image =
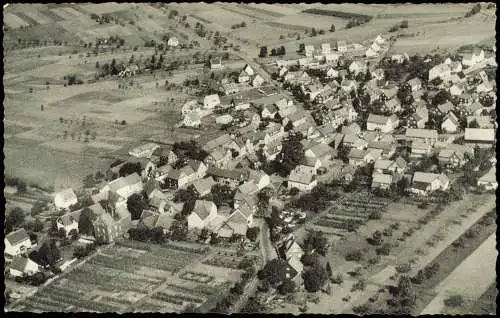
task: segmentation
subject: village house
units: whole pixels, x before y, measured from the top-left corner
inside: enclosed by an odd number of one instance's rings
[[[395,115],[387,116],[383,116],[379,115],[369,114],[367,121],[367,130],[370,131],[379,131],[383,133],[388,133],[393,131],[399,124],[399,118]]]
[[[188,114],[184,116],[182,123],[184,126],[188,127],[192,127],[196,128],[200,127],[201,123],[201,119],[202,117],[200,113],[200,112],[195,111],[195,112],[188,113]]]
[[[451,75],[451,70],[449,66],[443,63],[435,66],[429,70],[428,76],[428,80],[431,81],[436,78],[440,78],[443,80],[447,80]]]
[[[211,151],[208,155],[204,160],[204,162],[208,165],[213,165],[218,168],[227,168],[229,163],[232,159],[232,152],[230,149],[226,149],[222,147],[220,147]]]
[[[391,56],[391,61],[395,62],[399,64],[403,63],[405,60],[409,60],[409,57],[407,53],[403,53],[405,54],[395,54]]]
[[[496,169],[495,165],[493,165],[486,174],[479,178],[477,182],[477,186],[489,191],[490,190],[496,190],[498,186],[497,180],[496,177]]]
[[[431,154],[432,148],[431,144],[422,140],[416,140],[411,142],[411,151],[410,158],[414,159],[418,159],[422,158]]]
[[[329,66],[325,72],[325,77],[328,79],[338,78],[339,74],[339,72],[333,68]]]
[[[399,157],[394,160],[383,159],[379,159],[374,162],[374,172],[376,172],[382,174],[390,174],[388,175],[402,174],[405,172],[407,165],[406,161],[403,158]]]
[[[413,115],[411,116],[410,121],[410,126],[421,129],[425,128],[425,126],[429,119],[429,113],[427,107],[423,106],[418,106]]]
[[[323,143],[315,143],[315,144],[308,148],[305,152],[305,156],[308,158],[318,159],[320,161],[321,165],[322,166],[326,165],[329,160],[331,160],[333,153],[333,149],[329,146]]]
[[[393,176],[389,174],[385,174],[377,172],[374,172],[372,176],[372,180],[371,187],[373,189],[380,189],[385,190],[389,189],[391,185],[393,182]]]
[[[436,130],[432,129],[423,129],[407,128],[405,134],[406,139],[409,141],[415,141],[417,140],[424,141],[432,145],[438,140],[438,133]]]
[[[477,125],[476,129],[477,128],[484,128],[482,129],[494,128],[495,126],[490,116],[467,116],[466,121],[467,119],[467,127],[472,128],[471,125]]]
[[[468,53],[463,55],[462,58],[462,65],[470,67],[482,62],[485,59],[484,50],[475,49],[472,53]]]
[[[217,117],[215,119],[216,124],[222,125],[226,125],[231,123],[233,121],[233,117],[229,114],[225,114]]]
[[[367,141],[357,136],[350,133],[347,133],[341,132],[344,133],[344,137],[342,141],[342,144],[347,147],[351,149],[355,149],[362,150],[366,149],[368,145]]]
[[[187,217],[188,225],[188,229],[202,229],[208,225],[212,219],[217,216],[217,208],[215,204],[211,201],[201,200],[196,200],[195,205],[191,214]]]
[[[465,113],[466,115],[471,116],[480,116],[484,108],[482,104],[477,101],[476,102],[465,104],[467,105],[462,105],[462,109]]]
[[[367,65],[366,62],[357,60],[359,61],[353,61],[349,66],[349,68],[348,68],[351,73],[354,73],[355,76],[359,74],[360,73],[366,73],[367,69]]]
[[[13,257],[25,253],[32,248],[32,244],[29,236],[24,228],[19,229],[11,232],[6,235],[4,241],[5,246],[4,249],[4,253],[8,256]]]
[[[220,90],[225,96],[235,94],[240,92],[239,86],[235,83],[223,83],[225,84],[221,84]]]
[[[253,79],[251,83],[253,87],[259,87],[263,85],[265,81],[260,75],[256,75]]]
[[[443,119],[441,126],[441,129],[446,133],[455,133],[459,130],[460,126],[460,123],[458,118],[451,110]]]
[[[164,183],[167,188],[175,189],[182,188],[191,181],[196,180],[196,174],[194,170],[190,166],[186,166],[180,169],[171,169],[164,180]]]
[[[152,162],[158,166],[162,166],[160,164],[161,162],[166,163],[173,163],[177,160],[177,156],[173,150],[173,146],[163,145],[158,148],[154,150],[150,158]]]
[[[277,106],[273,104],[265,104],[263,108],[261,113],[261,117],[264,118],[271,118],[269,119],[275,118],[275,117],[279,110]]]
[[[75,211],[73,212],[67,213],[61,216],[60,216],[56,219],[56,223],[58,231],[62,230],[63,228],[67,236],[69,236],[71,231],[73,231],[73,230],[77,232],[79,231],[78,226],[79,219],[81,211]]]
[[[353,80],[347,80],[343,79],[341,83],[341,88],[344,92],[349,93],[357,90],[357,82]]]
[[[371,72],[372,79],[374,79],[376,81],[380,81],[384,79],[385,77],[384,70],[380,68],[378,68],[372,71]]]
[[[169,207],[170,209],[169,203],[169,199],[167,195],[160,190],[158,189],[153,189],[148,195],[148,202],[151,209],[156,212],[161,213],[168,213]]]
[[[423,172],[415,172],[413,176],[410,191],[415,194],[422,195],[427,195],[431,192],[438,190],[446,191],[448,189],[450,182],[447,176],[443,174],[439,174]]]
[[[74,189],[69,188],[60,191],[55,194],[54,199],[54,203],[55,207],[59,210],[67,209],[72,205],[76,204],[78,201],[77,197],[73,190]]]
[[[465,128],[465,137],[464,135],[465,144],[476,145],[482,148],[489,148],[493,146],[495,142],[495,129],[491,128]]]
[[[449,88],[449,91],[452,96],[458,96],[463,94],[466,88],[465,84],[463,83],[457,83],[453,85]]]
[[[120,206],[115,209],[112,215],[107,213],[103,213],[97,216],[96,220],[93,221],[93,231],[97,242],[102,243],[108,244],[114,242],[118,238],[123,236],[130,228],[132,224],[130,214],[125,206]]]
[[[178,40],[176,37],[170,37],[167,42],[167,45],[171,47],[177,47],[179,45],[179,41]]]
[[[155,149],[159,148],[160,147],[158,144],[154,143],[147,143],[131,150],[128,154],[133,157],[140,158],[147,158],[151,156]]]
[[[481,83],[476,87],[476,92],[479,93],[487,93],[493,91],[494,88],[492,83],[489,81],[485,81]]]
[[[135,172],[134,173],[124,177],[121,177],[110,182],[102,188],[100,192],[92,196],[93,203],[97,203],[102,200],[108,200],[116,209],[120,206],[126,206],[126,201],[132,194],[137,193],[141,193],[144,188],[143,183],[140,176]]]
[[[306,57],[312,57],[314,52],[314,46],[312,45],[306,45],[304,48],[304,50]]]
[[[364,166],[366,163],[365,161],[366,151],[355,148],[351,148],[348,155],[349,165],[356,167]]]
[[[302,191],[311,191],[317,184],[316,174],[314,168],[301,165],[297,165],[291,172],[287,180],[288,189],[296,188]]]
[[[213,177],[216,182],[222,183],[239,185],[245,181],[248,180],[249,174],[248,170],[244,169],[221,169],[211,165],[208,166],[207,174]]]
[[[368,142],[367,149],[369,150],[378,149],[382,151],[382,158],[387,159],[392,157],[396,151],[396,145],[394,142],[390,141],[385,141],[379,140],[377,141],[372,141]]]
[[[293,271],[291,271],[290,275],[292,280],[301,275],[303,270],[303,265],[301,261],[303,254],[304,256],[304,252],[302,249],[297,243],[294,238],[295,237],[291,237],[282,243],[277,250],[279,256],[286,261]]]
[[[210,59],[210,69],[213,70],[219,70],[224,68],[224,66],[222,64],[222,57],[218,57],[220,58],[218,60],[212,59]]]
[[[262,147],[263,153],[263,154],[268,162],[269,162],[275,159],[281,151],[282,147],[282,143],[281,140],[276,140],[269,142]]]
[[[410,79],[407,83],[411,89],[411,91],[417,91],[422,89],[422,85],[421,80],[417,77]]]
[[[381,101],[386,101],[395,98],[397,98],[398,88],[397,86],[391,86],[389,87],[383,88],[381,89],[382,95]]]
[[[443,116],[447,115],[449,112],[455,109],[455,107],[450,101],[446,101],[446,102],[437,106],[437,110],[438,114],[442,115]]]
[[[217,231],[218,236],[224,238],[228,239],[234,236],[234,235],[238,235],[245,236],[247,231],[248,225],[247,220],[245,216],[241,211],[237,209],[232,213]]]
[[[214,109],[215,107],[220,105],[220,100],[218,94],[211,94],[213,95],[209,95],[205,96],[204,100],[203,105],[205,109]]]
[[[200,106],[199,102],[195,99],[193,100],[187,101],[182,107],[182,108],[181,112],[183,116],[185,116],[190,113],[195,111],[199,111],[200,110]]]
[[[40,272],[41,266],[33,261],[29,258],[21,256],[16,256],[12,261],[8,267],[9,269],[9,276],[13,278],[20,277],[31,276],[39,272]]]
[[[440,165],[443,166],[447,167],[454,168],[462,167],[466,162],[467,161],[464,152],[453,149],[448,149],[444,148],[446,149],[441,149],[438,154],[438,160]]]

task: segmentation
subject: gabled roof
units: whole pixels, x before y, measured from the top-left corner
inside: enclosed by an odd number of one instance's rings
[[[72,224],[74,222],[78,223],[81,211],[76,211],[68,213],[67,213],[59,217],[60,223],[64,226],[68,226]]]
[[[56,192],[55,198],[57,198],[63,201],[64,202],[69,202],[73,201],[77,199],[77,197],[75,193],[72,188],[68,188],[60,191],[57,194]]]
[[[331,154],[332,150],[332,148],[327,145],[322,143],[319,143],[315,145],[308,149],[309,150],[317,157],[322,157],[326,155]]]
[[[14,269],[20,272],[24,272],[29,261],[30,262],[35,263],[31,259],[21,256],[16,256],[9,265],[10,269]]]
[[[369,114],[367,121],[367,123],[380,124],[384,125],[387,124],[389,117],[387,116],[377,115],[373,114]]]
[[[494,127],[494,125],[490,116],[467,116],[467,125],[471,125],[469,124],[474,121],[478,122],[479,128],[490,128]]]
[[[447,113],[455,108],[455,107],[450,101],[446,101],[446,102],[437,106],[438,110],[443,114],[447,114]]]
[[[392,179],[393,179],[392,175],[388,174],[384,174],[375,172],[372,177],[372,181],[373,183],[390,184],[392,183]]]
[[[407,128],[405,133],[406,137],[415,138],[427,138],[436,139],[438,138],[438,134],[437,130],[431,129],[423,129]]]
[[[248,170],[244,169],[221,169],[216,167],[212,165],[209,165],[207,172],[207,174],[217,177],[225,178],[234,180],[241,181],[248,179],[249,175],[249,174]]]
[[[439,174],[423,172],[415,172],[413,178],[412,182],[414,182],[427,183],[427,184],[431,183],[435,180],[441,177],[440,176]]]
[[[239,186],[238,189],[241,193],[245,194],[249,194],[249,195],[257,192],[259,189],[256,184],[252,181],[248,181]]]
[[[207,178],[205,178],[194,181],[192,185],[196,190],[199,193],[203,193],[210,192],[213,185],[217,184],[216,183],[211,176]]]
[[[174,220],[172,217],[167,214],[160,214],[157,219],[155,224],[154,227],[160,227],[165,229],[169,229],[171,226]]]
[[[390,160],[382,159],[378,159],[380,160],[376,160],[374,164],[374,169],[379,169],[383,170],[388,169],[394,164],[394,161]]]
[[[414,86],[421,85],[421,81],[418,77],[414,77],[416,78],[413,78],[407,82],[410,86]]]
[[[357,149],[355,148],[351,148],[348,155],[348,158],[353,159],[364,159],[365,155],[366,155],[366,151]]]
[[[215,103],[216,104],[220,103],[220,100],[218,94],[211,94],[213,95],[209,95],[205,96],[204,101],[204,103],[213,104]]]
[[[264,110],[265,108],[269,113],[273,114],[279,111],[278,107],[276,105],[272,104],[268,104],[264,106]]]
[[[478,141],[494,141],[495,139],[495,130],[492,128],[466,128],[465,131],[465,140]]]
[[[202,220],[204,220],[209,216],[212,209],[215,205],[212,201],[200,200],[196,200],[192,213],[195,213]]]
[[[397,157],[394,162],[395,162],[395,163],[399,168],[404,169],[406,168],[407,164],[407,162],[401,157]]]
[[[173,146],[165,145],[162,146],[157,148],[153,151],[152,155],[154,156],[163,157],[167,157],[173,150]]]
[[[497,182],[496,175],[496,167],[494,166],[492,166],[487,173],[478,179],[479,182],[488,183],[495,183]]]
[[[443,122],[449,119],[454,125],[458,127],[460,124],[459,125],[459,120],[457,116],[451,111],[443,118]]]
[[[109,185],[111,191],[115,191],[116,192],[125,187],[139,183],[142,183],[140,176],[135,172],[127,176],[119,178],[110,182]]]
[[[209,151],[214,149],[220,146],[225,145],[231,142],[232,139],[230,135],[228,134],[224,134],[207,142],[203,147],[203,148],[205,151]]]
[[[29,240],[29,237],[25,229],[24,228],[20,228],[20,229],[13,231],[8,234],[7,234],[5,238],[9,241],[10,244],[14,246],[15,245],[26,240]]]
[[[305,166],[301,165],[297,165],[296,168],[292,170],[288,178],[288,181],[295,182],[303,184],[309,184],[315,180],[315,176],[312,168],[310,167]]]

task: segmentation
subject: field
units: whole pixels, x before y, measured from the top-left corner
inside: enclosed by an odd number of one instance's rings
[[[223,269],[200,263],[203,258],[213,257],[205,246],[193,244],[170,243],[163,247],[132,241],[119,241],[116,245],[105,248],[70,272],[66,273],[18,305],[15,310],[24,310],[37,312],[52,311],[72,311],[121,312],[179,312],[189,303],[199,306],[216,301],[227,291],[229,286],[238,279],[241,271],[227,268]]]

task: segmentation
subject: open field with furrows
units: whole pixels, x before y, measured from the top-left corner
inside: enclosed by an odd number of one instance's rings
[[[41,312],[48,311],[62,311],[131,312],[180,312],[188,303],[198,307],[208,303],[214,303],[227,292],[228,288],[238,279],[241,271],[210,266],[199,262],[206,257],[212,258],[207,247],[198,244],[178,243],[170,243],[162,247],[140,242],[124,240],[103,249],[79,266],[42,288],[37,293],[18,304],[13,310]]]

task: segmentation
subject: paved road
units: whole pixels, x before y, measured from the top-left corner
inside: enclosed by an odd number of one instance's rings
[[[444,300],[451,295],[462,295],[465,299],[475,301],[486,291],[496,278],[495,266],[498,253],[496,249],[496,234],[493,234],[483,243],[468,257],[445,279],[434,289],[439,293],[420,314],[423,315],[441,314],[445,309]]]

